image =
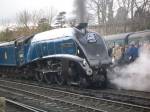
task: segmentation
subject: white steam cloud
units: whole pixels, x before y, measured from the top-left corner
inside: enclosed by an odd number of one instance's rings
[[[140,50],[140,55],[138,59],[134,62],[128,65],[121,67],[119,67],[116,71],[115,69],[115,73],[113,73],[109,74],[109,76],[111,83],[115,84],[118,88],[122,89],[133,90],[146,91],[150,92],[150,51],[149,51],[150,49],[148,49],[144,47],[143,46]]]

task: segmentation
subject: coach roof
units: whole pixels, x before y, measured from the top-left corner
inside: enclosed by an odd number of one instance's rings
[[[114,40],[123,39],[130,35],[131,34],[133,33],[131,32],[127,33],[116,34],[105,36],[104,35],[105,40]]]
[[[129,36],[129,38],[145,38],[150,39],[150,30],[145,30],[143,31],[138,31]]]

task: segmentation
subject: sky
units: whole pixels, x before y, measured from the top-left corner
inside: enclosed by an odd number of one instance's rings
[[[14,21],[17,14],[18,13],[22,11],[23,10],[28,10],[29,12],[31,11],[38,10],[42,9],[43,10],[47,9],[51,7],[54,7],[58,12],[61,11],[66,11],[67,13],[71,13],[73,9],[73,1],[75,0],[0,0],[0,21],[5,20]]]

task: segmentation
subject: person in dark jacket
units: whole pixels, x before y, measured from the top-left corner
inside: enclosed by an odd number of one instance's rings
[[[131,45],[127,50],[127,55],[129,59],[129,62],[132,62],[136,60],[139,55],[139,47],[132,42]]]
[[[111,58],[112,57],[112,53],[114,46],[110,47],[108,49],[108,54]]]

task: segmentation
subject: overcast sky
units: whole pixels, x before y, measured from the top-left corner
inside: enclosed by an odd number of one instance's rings
[[[9,19],[13,20],[18,12],[22,11],[23,10],[34,11],[32,10],[47,9],[51,7],[51,6],[55,8],[57,11],[61,11],[72,12],[73,8],[73,1],[75,0],[0,0],[0,20],[4,20]]]

